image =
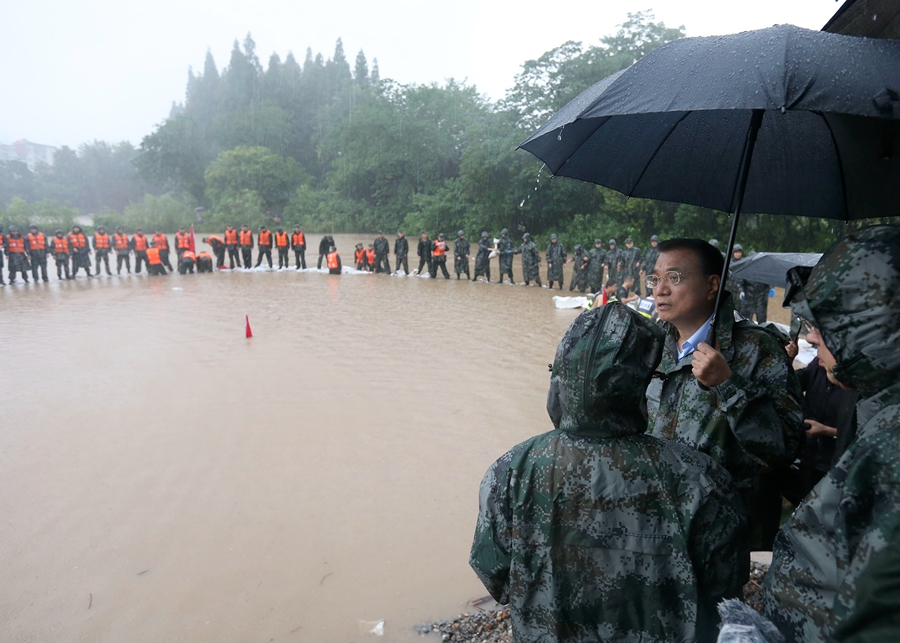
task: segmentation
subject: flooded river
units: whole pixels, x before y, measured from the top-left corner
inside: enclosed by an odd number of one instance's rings
[[[290,270],[159,277],[105,277],[0,288],[0,373],[4,402],[0,449],[0,641],[375,641],[361,622],[385,621],[385,641],[421,641],[412,626],[467,611],[467,601],[487,594],[466,563],[477,511],[477,485],[489,464],[512,445],[551,428],[544,405],[554,347],[578,312],[555,309],[548,289],[378,275],[330,275]],[[346,265],[354,244],[370,235],[335,235]],[[248,314],[255,337],[244,339],[244,314]],[[312,265],[319,236],[310,235]]]

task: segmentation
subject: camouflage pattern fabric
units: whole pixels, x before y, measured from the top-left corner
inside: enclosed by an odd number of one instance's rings
[[[602,247],[598,249],[595,245],[589,252],[590,262],[588,268],[588,276],[589,288],[591,292],[598,292],[602,290],[604,284],[603,279],[604,270],[603,265],[606,260],[606,252]]]
[[[458,277],[462,274],[465,274],[469,279],[469,262],[467,258],[470,253],[471,246],[469,241],[464,238],[457,238],[454,243],[455,271]]]
[[[525,282],[535,281],[540,283],[540,262],[541,264],[540,254],[535,243],[530,239],[521,245],[521,247],[516,251],[522,255],[522,260],[523,278]]]
[[[892,584],[894,592],[884,592],[875,600],[864,591],[883,571],[872,566],[891,563],[889,548],[895,547],[900,531],[900,324],[900,227],[878,225],[845,237],[826,252],[813,270],[802,292],[791,304],[794,313],[816,326],[836,361],[834,378],[859,392],[857,437],[832,469],[799,506],[776,539],[772,565],[765,581],[763,611],[791,641],[824,641],[840,635],[856,637],[852,640],[896,640],[896,630],[887,638],[877,638],[877,629],[866,635],[864,629],[882,624],[884,615],[900,613],[900,593],[896,592],[897,576],[879,582],[882,588]]]
[[[512,270],[513,259],[512,248],[512,240],[507,236],[501,236],[497,242],[497,246],[499,258],[500,274],[503,275],[509,273],[511,276]]]
[[[490,279],[490,253],[493,246],[491,239],[487,238],[481,238],[478,243],[478,251],[476,255],[474,277],[475,278],[483,275]]]
[[[573,268],[572,277],[569,288],[570,292],[576,288],[583,292],[588,288],[588,274],[589,264],[585,266],[585,260],[590,258],[581,248],[577,248],[573,254]]]
[[[551,242],[548,246],[546,252],[546,260],[548,264],[547,278],[549,282],[559,281],[561,284],[563,280],[563,266],[567,259],[567,255],[564,247],[562,243],[558,241],[555,243]]]
[[[607,279],[619,279],[619,274],[618,266],[621,261],[621,251],[617,248],[607,250],[606,259],[606,264],[608,271]],[[622,285],[620,281],[618,285]]]
[[[641,271],[642,269],[647,277],[652,274],[659,256],[659,248],[651,246],[644,255],[644,259],[641,266]]]
[[[618,260],[622,267],[621,279],[629,277],[633,277],[637,283],[640,277],[640,268],[636,265],[643,261],[643,254],[638,247],[634,246],[630,248],[625,247],[619,251],[620,255]]]
[[[780,340],[774,332],[747,321],[735,321],[732,298],[727,294],[719,316],[717,342],[734,374],[719,386],[704,390],[692,373],[693,354],[678,362],[676,344],[677,332],[673,325],[664,323],[668,333],[663,357],[658,370],[666,378],[654,380],[647,391],[652,435],[680,442],[706,453],[729,471],[749,512],[755,547],[769,546],[778,524],[770,526],[771,532],[764,533],[766,510],[780,514],[780,495],[761,494],[763,467],[781,471],[792,463],[803,444],[804,432],[802,425],[802,393],[799,382]]]
[[[739,595],[747,567],[742,555],[744,527],[739,499],[727,473],[708,457],[684,446],[647,436],[647,408],[643,393],[659,360],[664,337],[660,329],[617,302],[579,315],[559,345],[546,406],[556,429],[514,447],[490,467],[480,487],[480,510],[469,562],[495,600],[509,604],[514,640],[518,643],[559,641],[574,642],[616,641],[667,642],[715,641],[718,600]]]
[[[739,283],[744,296],[741,307],[739,311],[746,319],[753,320],[755,316],[757,322],[761,324],[767,322],[767,311],[770,287],[765,284],[753,281],[744,280]]]

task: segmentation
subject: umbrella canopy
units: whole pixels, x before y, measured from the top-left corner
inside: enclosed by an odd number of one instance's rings
[[[771,286],[785,287],[787,283],[787,271],[797,266],[813,267],[821,257],[821,253],[782,253],[762,252],[751,255],[741,260],[732,263],[731,276],[737,279],[755,281]]]
[[[728,36],[681,39],[658,48],[624,71],[604,79],[574,99],[520,146],[540,158],[553,173],[604,185],[629,195],[691,204],[735,213],[715,311],[720,309],[740,212],[812,216],[847,220],[900,215],[900,41],[864,39],[781,25]]]
[[[629,68],[604,79],[574,99],[520,146],[542,160],[554,174],[605,185],[629,195],[691,204],[733,213],[740,204],[742,212],[852,219],[900,215],[900,41],[857,38],[782,25],[728,36],[679,39],[655,50]],[[741,204],[737,188],[754,112],[761,118]]]

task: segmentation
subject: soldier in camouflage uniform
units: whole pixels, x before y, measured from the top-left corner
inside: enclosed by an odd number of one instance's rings
[[[643,254],[640,248],[635,247],[632,237],[625,240],[625,248],[620,251],[619,262],[622,268],[619,278],[623,285],[627,279],[632,278],[632,286],[627,288],[630,291],[635,291],[640,292],[639,279],[640,281],[640,270],[643,259]]]
[[[616,239],[610,239],[608,244],[610,249],[607,252],[605,265],[607,269],[607,280],[612,279],[621,284],[621,280],[619,277],[619,266],[621,262],[621,253],[618,249]]]
[[[602,246],[602,241],[599,239],[595,239],[594,248],[589,251],[588,278],[590,292],[595,293],[601,292],[603,285],[604,264],[606,259],[606,252]]]
[[[791,302],[792,311],[818,330],[823,342],[818,353],[831,381],[859,393],[857,436],[831,470],[799,506],[776,539],[771,567],[765,581],[763,612],[777,624],[788,641],[806,642],[831,640],[890,641],[898,639],[898,630],[882,628],[900,613],[900,559],[896,556],[900,533],[900,311],[900,228],[893,226],[870,227],[841,239],[823,255],[799,294]],[[874,589],[888,590],[875,597]]]
[[[478,246],[478,251],[476,255],[474,276],[471,280],[476,281],[479,276],[485,276],[486,283],[490,283],[490,254],[493,248],[493,244],[487,232],[483,230]]]
[[[588,273],[590,258],[588,254],[584,252],[581,244],[576,244],[574,248],[573,259],[573,268],[572,277],[569,288],[569,292],[577,288],[584,293],[588,287]]]
[[[554,282],[558,282],[560,291],[563,287],[563,267],[566,262],[567,258],[566,252],[563,244],[559,242],[557,234],[553,233],[546,251],[546,258],[548,266],[547,278],[549,283],[549,289],[553,289]]]
[[[504,275],[508,274],[510,283],[515,285],[512,269],[513,259],[512,242],[508,235],[508,230],[505,228],[501,230],[501,235],[497,243],[497,250],[499,257],[499,269],[500,273],[498,283],[503,284]]]
[[[652,435],[689,445],[709,455],[731,473],[750,516],[751,540],[754,549],[769,549],[778,529],[781,510],[781,491],[775,482],[797,456],[804,439],[800,385],[780,338],[775,332],[746,321],[735,322],[731,295],[727,295],[719,314],[716,335],[718,350],[707,343],[723,262],[720,252],[700,239],[672,239],[659,244],[660,254],[651,278],[658,314],[668,334],[659,370],[664,377],[653,381],[647,391]]]
[[[520,248],[513,251],[516,254],[522,254],[523,281],[527,287],[533,280],[537,285],[541,288],[542,284],[539,272],[540,266],[540,255],[536,245],[531,239],[531,235],[526,232],[523,236],[523,242]]]
[[[659,237],[653,234],[650,239],[650,247],[644,255],[644,259],[641,265],[640,272],[640,285],[646,289],[644,282],[647,275],[652,275],[659,255],[658,245],[659,243]],[[649,296],[653,294],[648,289],[646,294]]]
[[[489,467],[480,488],[480,510],[469,562],[493,597],[509,606],[515,642],[674,641],[715,641],[718,600],[739,595],[746,572],[743,513],[729,475],[711,459],[685,446],[648,436],[645,390],[659,361],[664,338],[663,330],[617,302],[579,315],[560,343],[552,369],[547,409],[556,429],[514,447]]]
[[[458,281],[463,273],[465,273],[468,281],[470,278],[469,264],[470,252],[470,242],[465,238],[465,234],[463,230],[459,230],[457,238],[454,245],[455,269]]]

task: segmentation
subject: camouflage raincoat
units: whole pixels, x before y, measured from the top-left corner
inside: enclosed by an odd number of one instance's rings
[[[789,641],[864,640],[898,640],[897,630],[879,639],[875,630],[900,611],[899,572],[896,549],[900,528],[900,290],[900,227],[880,226],[864,229],[837,242],[820,260],[791,309],[816,327],[835,359],[834,378],[859,392],[857,436],[837,463],[804,500],[776,539],[772,566],[765,581],[764,613],[776,623]],[[891,589],[873,597],[872,588]]]
[[[554,361],[547,407],[556,430],[535,437],[513,448],[490,467],[481,485],[479,517],[469,562],[494,598],[509,605],[516,643],[563,641],[679,642],[715,641],[717,616],[713,605],[722,598],[739,595],[747,564],[743,556],[743,513],[728,473],[706,456],[684,446],[648,436],[645,388],[660,357],[664,337],[660,329],[620,304],[614,303],[579,315],[561,342]]]
[[[802,446],[804,438],[800,384],[779,337],[774,332],[747,321],[735,322],[732,298],[728,294],[722,306],[717,334],[718,345],[733,372],[728,381],[705,391],[692,374],[693,354],[677,361],[676,330],[671,324],[664,324],[668,331],[664,353],[658,370],[665,378],[653,380],[647,391],[651,431],[654,436],[683,443],[709,455],[730,472],[749,512],[754,548],[770,547],[781,511],[780,493],[762,493],[764,467],[778,471],[790,466]]]
[[[522,262],[523,278],[525,282],[535,281],[540,283],[540,275],[539,273],[541,260],[539,252],[536,245],[529,236],[516,252],[522,255]]]

